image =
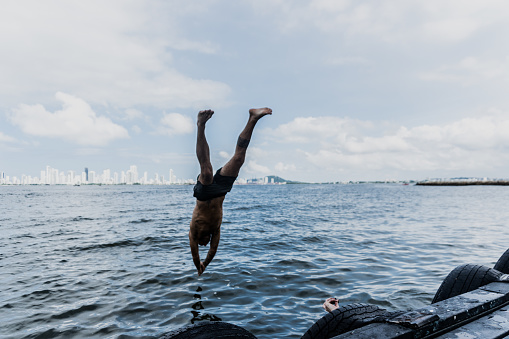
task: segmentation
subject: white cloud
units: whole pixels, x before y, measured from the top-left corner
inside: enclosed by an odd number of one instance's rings
[[[249,173],[252,173],[260,175],[267,175],[271,173],[271,170],[267,167],[259,164],[252,160],[250,160],[247,165],[246,167],[246,171]]]
[[[230,87],[222,82],[201,78],[195,79],[178,71],[173,63],[173,51],[183,51],[208,54],[217,52],[219,48],[214,42],[189,40],[180,25],[181,15],[189,15],[200,8],[195,5],[184,2],[174,2],[100,1],[91,0],[85,4],[79,1],[10,1],[3,5],[0,14],[0,38],[3,50],[10,53],[0,53],[0,73],[2,77],[0,84],[0,97],[3,103],[14,105],[26,101],[27,96],[41,102],[57,91],[73,93],[91,103],[125,108],[137,105],[148,105],[166,109],[170,108],[195,107],[204,104],[220,107],[228,105],[227,98],[230,93]]]
[[[275,166],[275,170],[279,172],[286,172],[290,171],[292,172],[296,171],[297,167],[293,164],[285,164],[282,162],[278,162]]]
[[[131,108],[124,110],[125,119],[128,120],[132,120],[144,118],[145,116],[142,112],[136,109]]]
[[[304,2],[297,2],[290,0],[257,0],[251,2],[256,11],[265,15],[272,13],[277,14],[275,21],[282,31],[286,33],[294,31],[307,30],[311,27],[315,27],[325,34],[329,34],[356,39],[364,37],[373,37],[380,41],[391,42],[406,42],[416,39],[431,41],[435,43],[447,43],[465,40],[487,26],[493,26],[506,22],[505,14],[509,9],[509,3],[498,0],[475,1],[453,0],[439,2],[422,0],[409,2],[404,0],[384,1],[356,1],[316,0]]]
[[[482,24],[473,18],[461,17],[459,18],[452,18],[429,22],[425,22],[422,28],[425,36],[427,36],[431,39],[437,39],[448,41],[460,41],[465,39],[472,35],[475,31],[479,29]]]
[[[361,130],[372,127],[371,123],[367,122],[337,117],[328,116],[324,117],[298,117],[288,123],[280,125],[275,129],[266,129],[271,135],[279,140],[284,142],[305,144],[310,142],[328,140],[345,140],[347,135],[354,136]]]
[[[0,133],[0,142],[7,142],[11,143],[16,141],[17,140],[1,132]]]
[[[174,135],[179,135],[192,133],[194,130],[194,126],[193,121],[190,117],[177,113],[164,114],[164,115],[160,122],[162,126],[157,129],[157,133],[171,136]]]
[[[481,60],[475,57],[466,57],[454,64],[448,65],[444,65],[432,71],[424,72],[420,73],[419,76],[422,80],[456,83],[466,86],[478,83],[482,81],[492,81],[496,79],[509,80],[509,58],[507,57],[503,60]]]
[[[82,145],[102,146],[116,139],[121,139],[129,137],[127,130],[123,127],[114,123],[108,118],[101,116],[97,116],[90,106],[83,100],[74,96],[60,92],[55,94],[55,98],[62,103],[63,108],[52,113],[48,111],[41,105],[27,105],[23,104],[16,108],[10,116],[11,122],[21,128],[24,133],[35,136],[58,138],[64,139]]]
[[[220,151],[219,154],[220,157],[224,159],[230,159],[230,157],[229,153],[228,153],[224,151]]]
[[[250,145],[247,152],[247,157],[250,159],[254,159],[261,158],[267,155],[267,153],[268,153],[266,148],[262,148],[254,146],[255,145]]]
[[[422,126],[411,129],[408,133],[407,139],[414,143],[419,142],[430,144],[437,148],[442,147],[458,148],[467,151],[471,150],[476,151],[503,149],[509,148],[509,118],[502,116],[485,116],[477,118],[465,118],[450,124],[442,126]]]
[[[139,126],[135,125],[131,127],[131,130],[136,134],[140,134],[142,130],[141,129]]]
[[[448,170],[466,171],[473,170],[486,170],[503,166],[507,166],[509,145],[509,117],[497,114],[473,118],[465,118],[452,123],[441,125],[424,125],[411,128],[387,129],[369,122],[329,117],[318,117],[296,118],[291,122],[267,131],[276,143],[280,143],[282,148],[290,142],[294,145],[294,149],[278,155],[279,159],[272,159],[276,164],[275,168],[279,171],[288,171],[292,169],[283,163],[299,163],[299,170],[309,169],[311,165],[322,172],[323,177],[327,172],[331,176],[346,172],[369,171],[382,173],[395,170],[415,173],[425,171]],[[265,162],[270,161],[264,157]]]

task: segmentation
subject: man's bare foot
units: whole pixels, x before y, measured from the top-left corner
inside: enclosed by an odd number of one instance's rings
[[[258,109],[253,108],[249,110],[250,116],[250,118],[257,120],[266,115],[271,115],[272,113],[272,109],[268,108],[256,108]]]
[[[203,110],[198,113],[197,121],[197,125],[205,125],[206,122],[211,118],[214,113],[214,111],[209,109],[210,110]]]

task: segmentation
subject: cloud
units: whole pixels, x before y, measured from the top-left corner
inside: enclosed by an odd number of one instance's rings
[[[330,140],[345,140],[347,135],[354,136],[362,130],[372,127],[372,123],[347,118],[343,118],[328,116],[322,117],[298,117],[288,123],[281,125],[274,129],[266,129],[272,136],[283,142],[305,144],[310,142]]]
[[[211,41],[187,38],[181,21],[195,12],[201,10],[200,6],[178,2],[169,3],[157,1],[148,3],[132,1],[89,1],[86,5],[78,1],[51,1],[44,3],[29,0],[18,2],[14,1],[4,4],[0,13],[0,32],[0,37],[3,49],[10,52],[0,54],[0,72],[3,80],[0,84],[0,98],[4,104],[13,105],[26,101],[29,96],[41,102],[57,91],[72,93],[93,104],[101,104],[124,108],[140,105],[154,106],[162,109],[205,106],[223,107],[229,105],[227,98],[231,90],[227,84],[212,79],[196,78],[183,74],[175,67],[173,55],[175,51],[208,55],[217,52],[220,47]]]
[[[498,149],[503,150],[509,148],[509,118],[501,116],[487,116],[476,118],[465,118],[455,122],[442,126],[422,126],[414,128],[408,131],[406,138],[413,143],[419,142],[433,145],[434,148],[458,148],[467,151],[479,151],[494,150]]]
[[[114,140],[128,138],[129,136],[127,130],[123,127],[114,123],[108,118],[101,116],[97,116],[90,106],[83,100],[74,96],[60,92],[55,94],[55,98],[62,103],[63,108],[52,113],[48,111],[41,105],[19,105],[9,117],[12,123],[20,127],[23,132],[29,135],[45,137],[58,138],[73,142],[80,145],[103,146]]]
[[[466,118],[443,125],[424,125],[410,128],[402,126],[396,129],[392,126],[362,121],[332,117],[313,117],[297,118],[272,130],[266,130],[275,143],[280,143],[273,148],[280,148],[289,143],[293,145],[293,151],[278,155],[279,159],[272,159],[276,164],[275,168],[279,171],[288,171],[293,169],[283,163],[299,163],[299,170],[309,169],[310,165],[323,172],[336,173],[358,171],[373,171],[382,173],[392,170],[414,172],[445,170],[467,171],[472,170],[486,170],[502,166],[507,166],[509,145],[509,117],[499,113],[480,117]],[[264,158],[263,161],[268,162],[269,158]]]
[[[141,129],[139,126],[135,125],[134,124],[131,128],[132,131],[136,134],[140,134],[142,130]]]
[[[497,79],[509,80],[509,74],[508,70],[509,66],[509,58],[506,57],[504,60],[484,60],[474,57],[466,57],[454,64],[444,65],[439,67],[433,71],[423,72],[418,75],[420,79],[428,81],[434,81],[456,83],[466,86],[478,83],[484,81],[491,81]]]
[[[437,39],[445,41],[458,41],[465,40],[481,27],[481,23],[476,19],[469,17],[457,17],[455,18],[450,18],[427,22],[422,25],[423,35],[428,37],[431,39]]]
[[[282,32],[286,33],[309,29],[313,27],[325,34],[349,38],[353,41],[361,38],[372,37],[379,41],[392,43],[397,42],[408,42],[415,39],[437,43],[459,42],[471,37],[477,32],[488,26],[495,26],[505,21],[505,14],[509,8],[509,3],[500,0],[474,1],[454,0],[439,2],[432,2],[423,0],[410,2],[403,0],[383,1],[316,0],[304,2],[297,2],[290,0],[254,0],[250,3],[256,11],[266,16],[271,13],[278,14],[274,19]]]
[[[136,109],[131,108],[124,110],[124,115],[126,120],[132,120],[144,118],[145,116],[142,112]]]
[[[220,151],[219,154],[220,157],[224,159],[230,159],[230,157],[229,153],[228,153],[224,151]]]
[[[193,121],[190,117],[177,113],[164,114],[164,115],[160,122],[162,126],[157,129],[157,134],[163,134],[171,136],[176,135],[188,134],[194,132],[194,126]]]
[[[275,170],[279,172],[287,172],[292,171],[292,172],[296,171],[297,167],[293,164],[285,164],[282,162],[278,162],[275,166]]]
[[[249,173],[254,173],[260,175],[260,174],[265,175],[267,175],[271,173],[271,170],[267,167],[259,164],[252,160],[250,160],[247,165],[246,167],[246,171]]]
[[[0,133],[0,142],[7,142],[11,143],[16,141],[17,140],[1,132]]]

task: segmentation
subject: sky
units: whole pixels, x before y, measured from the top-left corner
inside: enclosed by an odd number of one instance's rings
[[[509,178],[509,26],[507,1],[435,0],[420,1],[276,0],[142,1],[4,0],[0,16],[0,171],[12,176],[37,175],[48,165],[63,171],[103,170],[122,171],[136,164],[140,173],[166,175],[171,167],[178,178],[195,178],[200,170],[195,153],[197,111],[210,108],[216,112],[205,129],[214,169],[221,167],[233,153],[238,135],[247,121],[249,107],[270,107],[274,112],[257,123],[240,176],[249,179],[275,174],[288,180],[314,182],[372,180],[423,180],[429,178],[472,177]]]

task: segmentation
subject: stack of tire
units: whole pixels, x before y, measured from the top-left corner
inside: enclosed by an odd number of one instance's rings
[[[385,321],[403,312],[390,312],[375,305],[356,303],[340,307],[322,317],[305,332],[301,339],[328,339],[364,326],[371,323]],[[441,284],[432,301],[433,304],[476,289],[489,283],[498,281],[503,274],[509,274],[509,248],[500,258],[493,268],[480,265],[469,264],[461,265],[452,270]],[[256,339],[256,337],[248,331],[238,326],[223,322],[210,322],[183,328],[164,335],[161,339],[194,339],[231,338]]]
[[[382,321],[393,317],[401,312],[390,312],[373,305],[365,304],[353,304],[341,307],[326,315],[319,320],[310,328],[306,332],[301,339],[328,339],[333,337],[364,326],[370,323]],[[467,264],[461,265],[452,270],[442,283],[436,293],[431,304],[445,300],[458,295],[472,291],[480,287],[496,281],[504,274],[509,274],[509,249],[504,252],[493,268],[481,265]]]

